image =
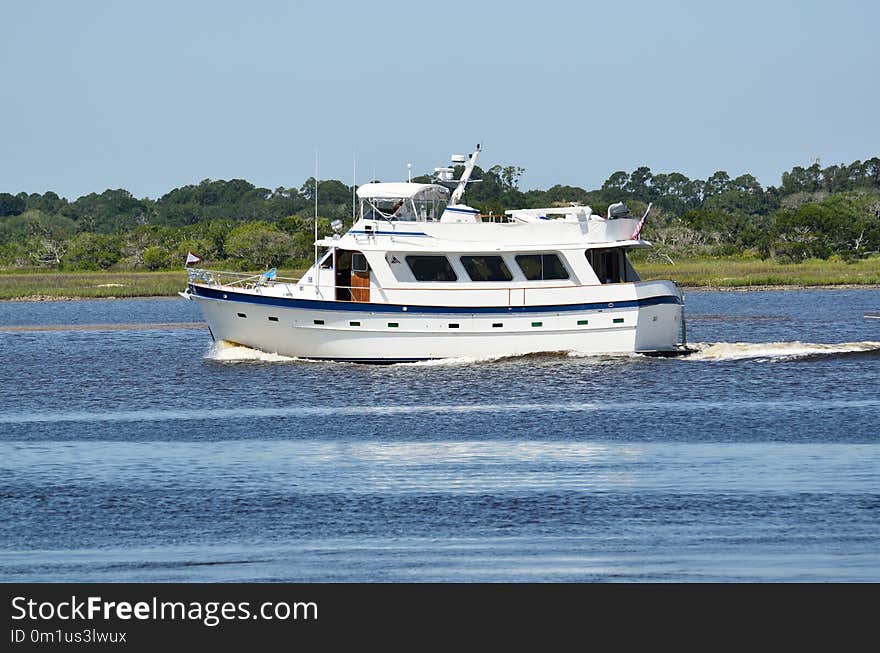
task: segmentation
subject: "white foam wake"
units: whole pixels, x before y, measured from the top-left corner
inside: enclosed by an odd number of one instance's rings
[[[215,361],[226,362],[246,362],[250,361],[269,362],[285,362],[298,361],[302,359],[286,356],[275,353],[271,353],[224,341],[219,341],[214,344],[204,358]]]
[[[797,341],[784,342],[754,343],[691,343],[690,347],[697,349],[696,353],[686,356],[684,360],[720,361],[749,359],[780,360],[864,352],[880,352],[880,342],[869,341],[842,343],[805,343]]]
[[[681,360],[694,361],[724,361],[753,359],[758,360],[784,360],[869,352],[880,352],[880,342],[868,341],[841,343],[806,343],[798,341],[783,342],[751,343],[741,342],[723,343],[690,343],[689,347],[697,352],[682,357]],[[470,365],[493,362],[506,359],[521,359],[536,356],[550,356],[554,355],[575,358],[615,359],[636,357],[641,358],[640,354],[629,353],[611,354],[563,351],[538,354],[508,355],[490,355],[478,357],[461,357],[425,360],[401,365],[421,367]],[[223,341],[214,344],[206,355],[206,359],[222,362],[259,362],[280,363],[289,362],[318,363],[322,362],[271,353]]]

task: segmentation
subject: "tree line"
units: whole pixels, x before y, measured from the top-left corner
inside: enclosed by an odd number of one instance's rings
[[[654,206],[642,235],[663,255],[750,256],[794,261],[809,258],[858,258],[878,253],[880,246],[880,157],[845,165],[795,167],[783,174],[780,185],[764,187],[749,173],[733,178],[725,171],[717,171],[706,180],[692,179],[681,173],[654,173],[647,167],[612,173],[599,189],[588,190],[575,186],[555,185],[545,190],[521,190],[518,183],[525,169],[517,166],[476,167],[464,200],[485,215],[501,215],[507,209],[587,204],[602,213],[611,202],[626,201],[634,212],[643,212],[649,202]],[[177,188],[157,199],[139,199],[123,189],[92,193],[70,201],[50,191],[40,194],[0,192],[0,267],[42,267],[72,270],[127,269],[163,269],[179,267],[189,250],[209,261],[235,267],[302,266],[312,254],[315,178],[309,178],[298,188],[263,189],[243,180],[209,180]],[[318,180],[319,235],[327,235],[334,218],[351,225],[353,188],[337,180]],[[431,182],[427,174],[412,181]]]

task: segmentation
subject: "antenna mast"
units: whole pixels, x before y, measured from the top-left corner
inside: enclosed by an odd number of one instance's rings
[[[475,151],[470,155],[466,163],[465,168],[460,179],[458,185],[453,192],[449,201],[450,206],[458,204],[461,198],[464,193],[470,176],[476,163],[479,154],[481,150],[480,144],[477,144]]]
[[[318,234],[318,155],[317,148],[315,154],[315,166],[314,199],[314,253],[315,281],[316,295],[320,293],[319,288],[318,244],[317,246]]]

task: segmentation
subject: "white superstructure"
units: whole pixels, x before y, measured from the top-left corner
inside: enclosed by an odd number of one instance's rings
[[[438,168],[441,184],[371,183],[357,189],[361,212],[350,231],[317,241],[325,250],[319,261],[298,280],[286,280],[263,274],[247,276],[193,269],[185,296],[199,303],[214,338],[274,353],[305,358],[373,362],[394,362],[455,357],[499,356],[554,351],[597,353],[636,352],[670,354],[680,351],[684,333],[683,296],[673,281],[641,281],[625,255],[631,250],[651,246],[638,237],[640,221],[619,204],[610,206],[607,216],[596,215],[586,206],[514,210],[488,221],[460,201],[480,148],[466,159],[465,171],[452,192],[442,182],[450,182],[449,168]]]

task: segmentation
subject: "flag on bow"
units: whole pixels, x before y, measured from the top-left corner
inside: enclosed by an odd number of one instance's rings
[[[200,262],[202,259],[198,256],[190,252],[187,253],[186,261],[185,265],[187,265]]]

